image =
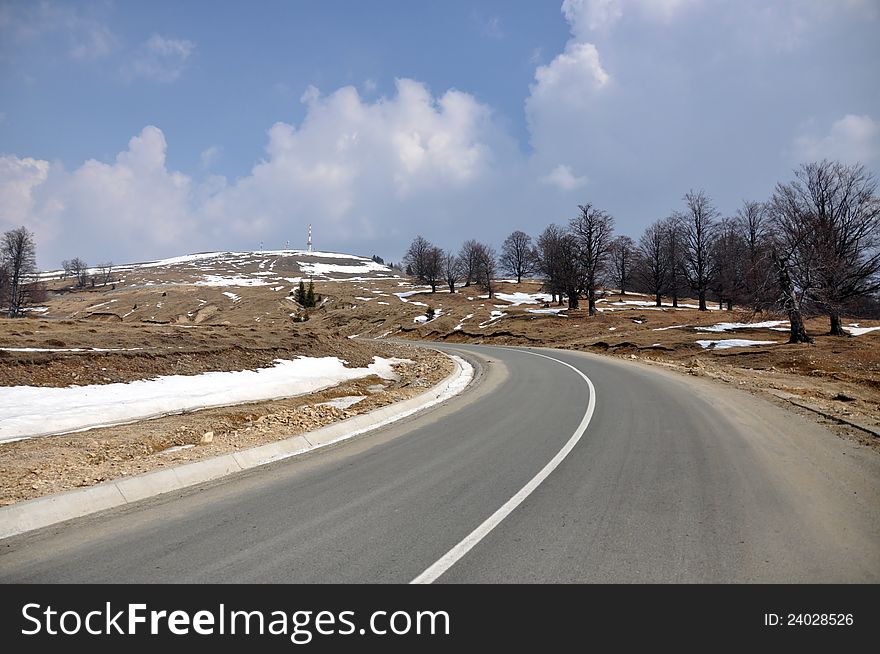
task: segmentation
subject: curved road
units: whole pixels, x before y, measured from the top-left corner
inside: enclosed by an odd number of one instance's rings
[[[878,582],[880,572],[880,456],[756,398],[729,388],[635,364],[572,352],[452,345],[441,348],[469,358],[479,370],[476,386],[444,405],[323,453],[277,463],[218,482],[0,542],[0,582],[409,582],[413,580],[454,582]]]

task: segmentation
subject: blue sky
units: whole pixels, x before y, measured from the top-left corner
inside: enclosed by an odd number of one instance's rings
[[[273,248],[302,243],[306,223],[313,223],[319,247],[397,259],[417,232],[453,250],[472,236],[497,245],[514,228],[536,234],[550,222],[565,223],[580,203],[592,202],[614,215],[619,232],[637,236],[647,224],[681,207],[681,196],[691,188],[703,188],[727,215],[744,199],[763,199],[801,162],[827,157],[862,162],[876,172],[880,158],[879,3],[875,0],[781,0],[777,2],[702,0],[595,0],[475,2],[103,2],[0,2],[0,230],[24,224],[36,233],[41,268],[77,255],[93,262],[142,260],[200,250]]]

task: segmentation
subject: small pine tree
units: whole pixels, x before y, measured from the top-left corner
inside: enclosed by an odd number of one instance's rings
[[[306,306],[306,292],[304,282],[301,280],[298,287],[295,292],[294,297],[295,301],[302,306]]]
[[[313,282],[310,280],[305,296],[305,301],[304,306],[311,308],[317,305]]]

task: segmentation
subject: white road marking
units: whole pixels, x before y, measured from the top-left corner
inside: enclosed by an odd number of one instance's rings
[[[563,447],[544,468],[540,471],[519,491],[479,526],[426,570],[409,583],[413,584],[431,584],[464,556],[496,527],[526,499],[560,464],[575,447],[585,432],[594,413],[596,401],[596,392],[593,383],[585,374],[573,366],[556,358],[533,352],[527,353],[552,360],[573,370],[587,383],[590,394],[587,409],[580,423],[572,436]]]

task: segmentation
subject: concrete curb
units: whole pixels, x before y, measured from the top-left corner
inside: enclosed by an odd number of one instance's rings
[[[0,540],[54,524],[224,477],[228,475],[292,457],[337,443],[396,421],[444,401],[463,391],[473,378],[473,368],[466,360],[454,355],[447,355],[455,362],[455,370],[445,379],[430,389],[410,399],[335,423],[314,431],[264,445],[186,464],[102,483],[91,487],[69,491],[17,503],[0,509]]]

